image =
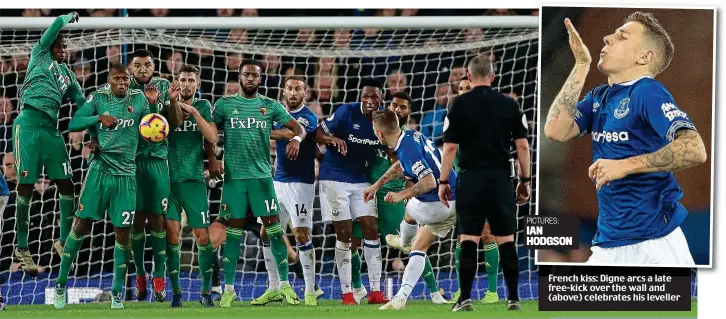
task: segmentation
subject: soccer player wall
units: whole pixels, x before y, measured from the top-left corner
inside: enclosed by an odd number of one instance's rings
[[[243,57],[255,59],[262,63],[261,94],[281,101],[283,79],[293,75],[307,75],[309,88],[307,105],[323,121],[342,103],[359,101],[359,82],[372,76],[385,82],[384,102],[387,106],[393,94],[405,90],[412,98],[410,126],[440,145],[446,108],[455,96],[467,62],[479,53],[489,55],[495,62],[495,88],[515,98],[529,119],[533,172],[537,172],[536,151],[536,83],[538,52],[537,16],[458,16],[454,17],[386,17],[206,18],[85,18],[61,31],[68,35],[69,62],[79,82],[88,93],[105,83],[109,62],[127,62],[127,54],[141,48],[149,49],[157,59],[159,76],[171,79],[185,62],[201,69],[199,96],[213,102],[225,95],[239,93],[238,70]],[[14,200],[10,201],[2,220],[0,236],[0,276],[5,282],[3,291],[6,303],[52,303],[53,285],[60,259],[53,249],[53,241],[59,237],[57,189],[44,179],[36,184],[31,210],[30,250],[42,271],[36,279],[25,277],[13,263],[11,251],[15,233]],[[114,238],[110,222],[95,222],[79,253],[67,285],[68,304],[90,301],[111,288]],[[0,22],[0,54],[2,65],[0,107],[6,100],[15,105],[31,48],[53,19],[47,18],[4,18]],[[340,285],[337,281],[334,258],[335,235],[332,226],[321,221],[319,201],[316,197],[313,212],[313,243],[316,253],[317,284],[326,293],[322,298],[340,299]],[[265,291],[267,278],[260,240],[251,232],[244,232],[235,286],[240,299],[251,300]],[[61,108],[59,129],[66,137],[77,195],[88,168],[88,136],[67,132],[68,122],[78,106],[67,104]],[[438,284],[447,297],[458,289],[454,265],[455,236],[451,235],[435,243],[428,252]],[[182,230],[181,283],[185,300],[196,300],[201,282],[195,245],[190,229]],[[387,293],[395,293],[399,288],[407,256],[384,245],[382,288]],[[533,252],[520,248],[520,296],[524,299],[537,299],[537,276]],[[220,209],[221,181],[207,177],[210,216],[214,221]],[[482,245],[479,270],[472,298],[482,298],[487,288],[484,252]],[[519,218],[535,213],[536,183],[532,183],[532,202],[518,207]],[[300,295],[304,285],[301,273],[291,264],[290,281]],[[12,156],[6,155],[4,161],[6,177],[14,190]],[[421,282],[413,291],[411,299],[428,298],[429,293]],[[0,139],[5,152],[12,149],[11,135],[7,134]],[[126,294],[131,298],[134,273],[130,268]],[[146,267],[151,270],[151,248],[147,246]],[[224,139],[217,146],[218,158],[223,159]],[[503,280],[499,280],[499,296],[505,296]],[[367,286],[366,265],[363,261],[363,284]],[[486,125],[488,119],[472,119]],[[255,125],[241,120],[238,125]]]

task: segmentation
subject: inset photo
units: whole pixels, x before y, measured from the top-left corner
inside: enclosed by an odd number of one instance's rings
[[[713,123],[715,111],[715,8],[685,9],[645,8],[544,7],[541,11],[540,113],[539,126],[539,215],[573,217],[579,220],[579,248],[537,250],[537,264],[582,264],[601,266],[712,267],[713,193]]]

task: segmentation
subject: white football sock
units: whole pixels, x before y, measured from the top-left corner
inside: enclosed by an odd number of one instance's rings
[[[369,284],[371,291],[381,291],[380,286],[380,282],[382,270],[380,239],[374,240],[369,240],[365,239],[364,242],[364,255],[368,269]]]
[[[426,254],[421,251],[412,251],[409,255],[409,262],[404,272],[402,285],[398,293],[408,298],[418,281],[422,274],[425,266],[425,262]]]
[[[305,283],[305,294],[311,294],[315,292],[315,253],[313,245],[311,239],[306,243],[302,244],[298,244],[299,256],[301,265],[303,268],[303,275]]]
[[[404,220],[402,220],[400,226],[400,235],[401,245],[405,247],[409,245],[411,241],[415,236],[417,232],[418,228],[418,224],[409,224]]]
[[[225,284],[225,290],[224,288],[225,292],[227,291],[234,292],[235,292],[235,290],[234,285]]]
[[[341,284],[341,290],[343,294],[350,293],[352,292],[352,280],[351,249],[351,243],[344,243],[336,240],[335,258],[336,264],[338,270],[338,274]]]
[[[267,270],[269,281],[268,288],[272,290],[280,290],[281,283],[280,282],[280,276],[278,271],[277,266],[276,260],[269,242],[263,241],[263,253],[265,264]]]

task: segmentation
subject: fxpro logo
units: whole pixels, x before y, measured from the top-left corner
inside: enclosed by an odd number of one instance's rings
[[[197,123],[189,120],[185,120],[182,125],[176,128],[175,131],[199,131]]]
[[[363,139],[353,136],[353,134],[351,134],[348,136],[348,140],[354,143],[368,145],[378,145],[381,143],[377,140]]]
[[[610,142],[629,141],[629,136],[627,131],[623,131],[621,132],[593,132],[592,137],[593,141],[598,142]]]
[[[118,123],[117,121],[117,125],[111,128],[106,128],[102,123],[98,123],[101,130],[110,131],[117,131],[117,130],[129,127],[134,126],[136,120],[132,119],[117,119]]]
[[[267,128],[267,122],[265,121],[258,121],[257,119],[253,118],[242,119],[238,118],[230,118],[230,121],[231,129],[240,128]]]

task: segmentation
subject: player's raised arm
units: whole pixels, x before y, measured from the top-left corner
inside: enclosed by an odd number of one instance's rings
[[[586,77],[588,73],[592,59],[589,50],[585,45],[569,19],[565,19],[565,23],[569,36],[569,41],[571,49],[575,58],[575,64],[568,78],[553,102],[548,113],[546,123],[544,129],[545,134],[548,138],[556,141],[563,142],[577,137],[580,133],[581,129],[576,122],[576,117],[578,110],[578,99],[583,88]]]
[[[72,82],[66,94],[67,97],[80,108],[86,101],[83,90],[75,77],[72,77]]]
[[[217,128],[215,123],[211,122],[209,118],[204,117],[199,110],[192,106],[181,102],[175,103],[185,112],[191,114],[194,118],[200,130],[206,141],[208,141],[215,144],[218,140],[218,133]]]
[[[42,35],[40,41],[40,45],[45,48],[50,48],[56,39],[61,29],[65,26],[70,23],[79,22],[79,16],[77,12],[72,12],[67,14],[57,17],[49,27]]]
[[[164,102],[166,106],[168,102],[167,111],[168,111],[169,123],[173,128],[175,128],[182,124],[184,120],[184,117],[180,103],[179,104],[178,99],[181,89],[179,82],[173,82],[169,88],[169,92],[168,96],[169,100]],[[207,137],[205,134],[205,138]]]

